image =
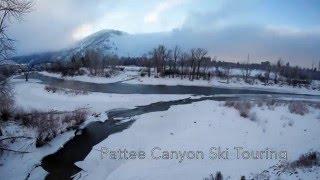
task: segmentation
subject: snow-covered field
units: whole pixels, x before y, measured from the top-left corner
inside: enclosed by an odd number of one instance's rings
[[[129,80],[138,76],[139,73],[137,72],[142,68],[138,67],[126,67],[124,72],[122,72],[120,71],[119,73],[107,78],[106,77],[92,76],[88,75],[88,74],[80,76],[76,76],[70,77],[71,76],[64,77],[60,74],[56,73],[52,73],[44,71],[40,72],[39,73],[43,75],[57,78],[62,79],[68,80],[79,81],[88,82],[105,84],[112,83]]]
[[[254,107],[251,111],[255,119],[244,118],[239,116],[239,112],[234,109],[222,106],[223,102],[209,101],[203,101],[191,104],[174,106],[165,112],[148,113],[134,118],[138,120],[128,129],[121,133],[112,135],[107,139],[94,147],[93,151],[88,155],[84,161],[76,163],[84,170],[81,175],[82,179],[114,179],[123,180],[146,179],[150,180],[171,179],[202,179],[220,170],[225,177],[238,180],[243,175],[249,177],[284,161],[292,161],[298,159],[300,155],[313,150],[320,150],[319,138],[320,132],[320,110],[310,109],[310,113],[303,116],[294,114],[290,114],[286,105],[281,106],[270,109],[266,107]],[[136,152],[141,151],[145,152],[145,159],[126,159],[116,153],[116,161],[111,151],[125,150]],[[243,155],[243,151],[263,151],[267,148],[278,153],[278,158],[263,157],[257,159],[252,155],[247,159],[247,155]],[[296,174],[291,177],[289,173],[282,175],[284,179],[298,179],[307,175],[303,173],[296,178]],[[192,153],[183,157],[181,153],[190,151],[195,152],[199,151],[203,152],[203,157],[199,155],[195,157]],[[162,155],[164,151],[172,151],[181,152],[179,156],[174,155],[167,157]],[[306,173],[312,179],[319,178],[318,170]],[[220,159],[216,156],[220,147],[222,151],[228,150],[229,155],[223,154]],[[236,148],[242,148],[237,152]]]
[[[220,170],[225,178],[238,179],[243,175],[251,177],[275,165],[296,160],[303,154],[312,151],[320,151],[319,139],[320,133],[320,110],[314,107],[308,107],[309,112],[304,115],[299,115],[289,112],[287,104],[269,107],[265,105],[251,108],[248,118],[241,117],[238,111],[231,107],[224,106],[225,102],[211,101],[201,101],[184,105],[174,105],[167,111],[147,113],[134,117],[136,121],[131,127],[120,133],[114,134],[95,146],[85,160],[75,163],[84,170],[78,174],[80,179],[195,179],[203,179]],[[86,94],[73,95],[60,92],[53,93],[45,91],[45,85],[33,79],[26,82],[20,78],[11,80],[14,91],[16,105],[27,110],[36,109],[46,111],[50,110],[69,111],[79,108],[88,108],[91,113],[101,113],[100,117],[89,116],[83,126],[93,121],[103,121],[107,119],[106,112],[112,109],[123,108],[132,108],[161,101],[168,101],[189,98],[200,98],[189,95],[125,94],[113,94],[90,92]],[[74,131],[70,131],[58,136],[47,145],[40,148],[34,148],[34,139],[26,141],[18,140],[8,147],[31,152],[26,154],[4,153],[0,158],[0,174],[7,179],[23,179],[44,156],[53,153],[63,145],[66,141],[74,136]],[[215,79],[211,81],[197,80],[193,81],[168,78],[157,78],[139,77],[132,80],[127,79],[138,76],[138,68],[127,69],[123,73],[109,79],[84,76],[68,78],[65,80],[73,80],[100,83],[109,83],[128,80],[121,83],[199,86],[216,86],[234,88],[249,88],[266,89],[272,91],[291,92],[305,94],[315,94],[319,95],[319,91],[298,88],[255,85],[231,81],[228,85],[221,80]],[[34,137],[34,129],[25,127],[13,122],[6,122],[2,125],[5,136],[16,136],[20,135]],[[111,159],[109,151],[125,150],[132,151],[145,151],[145,159]],[[284,173],[280,176],[284,179],[314,179],[319,178],[320,170],[317,166],[311,171],[297,170],[299,174]],[[254,151],[263,151],[267,149],[277,152],[278,158],[269,159],[265,157],[254,159],[251,154],[248,160],[242,156],[243,150]],[[47,173],[41,168],[37,168],[31,172],[30,179],[42,179]],[[218,149],[228,152],[227,159],[215,157]],[[161,157],[163,151],[178,152],[167,159],[165,155]],[[57,74],[42,72],[43,75],[52,76],[60,78]],[[198,159],[192,155],[196,151]]]
[[[14,89],[16,105],[27,110],[37,109],[35,110],[48,110],[71,111],[77,108],[88,108],[93,113],[101,113],[101,116],[97,118],[90,116],[85,124],[94,121],[103,121],[107,119],[105,112],[112,109],[123,108],[133,108],[139,105],[145,105],[156,102],[174,100],[190,97],[189,95],[148,95],[132,94],[128,95],[96,93],[90,93],[87,95],[67,95],[63,93],[52,93],[45,91],[44,85],[37,83],[39,81],[31,79],[28,83],[20,79],[14,79],[12,82]],[[70,138],[74,136],[74,131],[70,131],[59,136],[52,141],[49,146],[45,146],[40,148],[35,148],[33,144],[35,139],[27,141],[19,141],[13,144],[10,148],[32,152],[25,154],[5,153],[0,158],[0,174],[7,179],[24,179],[36,163],[37,165],[43,157],[54,152],[58,149]],[[9,122],[2,125],[6,128],[2,129],[6,136],[18,136],[20,135],[34,137],[34,129],[24,128],[13,122]],[[35,176],[43,176],[45,173],[37,168],[33,175],[33,179],[43,179]],[[24,145],[28,142],[28,146]]]
[[[190,95],[157,95],[149,94],[151,95],[133,94],[126,95],[122,94],[113,94],[99,93],[93,92],[86,95],[66,95],[62,93],[51,93],[44,90],[45,85],[37,83],[37,80],[31,80],[27,83],[22,80],[14,79],[14,89],[15,93],[16,101],[20,106],[27,109],[54,110],[70,110],[78,108],[89,108],[93,111],[102,112],[117,108],[132,108],[139,105],[145,105],[156,102],[161,101],[175,100],[190,97]]]

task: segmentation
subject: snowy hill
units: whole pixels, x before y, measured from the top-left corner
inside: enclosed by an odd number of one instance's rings
[[[127,33],[115,30],[103,30],[89,36],[78,42],[70,48],[61,50],[56,52],[48,52],[35,54],[24,56],[17,57],[13,58],[15,62],[24,63],[36,63],[53,61],[64,60],[75,54],[83,54],[89,49],[97,50],[97,51],[101,52],[105,55],[110,54],[116,54],[118,49],[115,42],[114,43],[113,39],[118,36],[127,35]]]
[[[69,52],[71,51],[71,54],[79,54],[77,53],[83,54],[86,50],[91,49],[96,50],[103,53],[104,54],[108,54],[112,53],[112,54],[116,53],[117,49],[117,47],[114,41],[113,42],[113,38],[119,36],[126,35],[126,33],[121,31],[113,30],[102,30],[87,37],[82,40],[75,45]]]
[[[91,35],[74,44],[74,45],[69,48],[65,49],[55,52],[47,52],[17,57],[14,58],[15,61],[21,63],[35,63],[53,61],[68,59],[74,54],[84,54],[88,49],[92,49],[96,50],[105,55],[116,55],[126,57],[131,56],[140,56],[147,53],[155,47],[161,44],[165,45],[169,48],[172,48],[176,45],[183,45],[183,48],[188,49],[196,47],[204,47],[202,43],[193,42],[194,36],[197,34],[191,34],[193,33],[188,31],[178,32],[174,31],[168,32],[146,33],[140,34],[130,34],[125,32],[114,30],[102,30]]]

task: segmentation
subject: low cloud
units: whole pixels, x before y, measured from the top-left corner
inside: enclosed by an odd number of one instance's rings
[[[17,50],[17,55],[29,54],[34,52],[53,51],[69,47],[79,40],[90,34],[103,29],[116,29],[135,34],[119,38],[119,49],[123,55],[135,55],[146,53],[157,44],[165,44],[172,46],[177,44],[186,49],[197,47],[203,47],[209,50],[211,56],[218,56],[221,60],[234,61],[244,61],[249,53],[252,61],[261,61],[265,60],[276,61],[279,57],[291,63],[308,66],[320,60],[320,54],[317,48],[320,47],[320,26],[315,21],[320,14],[315,7],[318,2],[314,1],[306,4],[305,1],[295,0],[291,1],[285,0],[280,2],[276,0],[265,1],[249,0],[243,1],[221,0],[205,0],[201,1],[187,0],[174,0],[150,1],[145,0],[138,2],[126,0],[120,1],[112,0],[108,1],[100,0],[89,1],[85,0],[38,0],[35,7],[35,11],[25,17],[26,20],[10,25],[9,34],[16,40]],[[299,15],[295,9],[298,9],[305,14]]]
[[[156,23],[161,15],[167,11],[180,5],[186,1],[187,0],[166,0],[159,3],[144,17],[144,21],[147,23]]]
[[[243,62],[247,59],[247,55],[250,54],[251,62],[260,62],[268,60],[268,61],[275,62],[280,58],[294,65],[311,66],[312,62],[317,63],[320,59],[320,52],[317,47],[320,47],[320,31],[303,32],[304,31],[287,34],[283,34],[280,30],[271,29],[261,26],[235,25],[209,31],[196,31],[185,29],[175,30],[171,32],[163,33],[158,33],[131,35],[120,37],[115,40],[118,43],[120,55],[126,55],[138,56],[146,53],[159,44],[163,44],[171,48],[177,44],[187,50],[198,47],[209,49],[208,50],[211,56],[217,56],[219,60],[223,60],[235,62]]]

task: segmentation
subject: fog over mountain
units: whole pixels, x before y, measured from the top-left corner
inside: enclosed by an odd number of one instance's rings
[[[286,60],[294,64],[303,65],[304,60],[311,62],[320,56],[320,52],[317,47],[320,47],[320,33],[309,33],[305,32],[288,34],[284,34],[279,31],[255,26],[232,26],[227,28],[214,30],[210,31],[198,32],[190,30],[176,30],[171,32],[163,33],[138,34],[134,35],[127,34],[122,36],[118,36],[114,39],[115,43],[118,48],[118,54],[123,55],[138,56],[148,52],[152,48],[159,44],[163,44],[169,47],[172,47],[177,44],[187,50],[188,49],[198,47],[206,48],[211,56],[216,56],[220,59],[228,61],[241,61],[246,60],[248,53],[253,60],[263,61],[266,60],[274,61],[281,57]]]
[[[311,0],[307,2],[300,0],[286,0],[280,1],[274,0],[266,1],[248,0],[244,1],[218,0],[206,0],[196,1],[192,0],[130,1],[107,1],[95,0],[91,1],[61,0],[42,0],[36,2],[35,10],[26,16],[23,21],[11,25],[9,29],[10,36],[16,40],[16,56],[47,52],[66,52],[70,50],[79,48],[84,41],[90,41],[91,35],[97,32],[94,36],[108,46],[116,49],[111,51],[121,56],[139,56],[147,53],[160,43],[170,47],[178,45],[185,49],[196,47],[207,48],[211,56],[217,56],[220,60],[231,61],[241,61],[246,60],[248,53],[252,62],[256,62],[268,60],[273,62],[280,58],[295,65],[310,66],[319,62],[320,58],[320,40],[320,27],[318,19],[320,18],[319,1]],[[107,32],[111,29],[118,30],[123,34],[110,37]],[[108,51],[107,47],[104,51]]]
[[[215,30],[198,32],[191,30],[174,30],[170,32],[131,34],[125,32],[110,30],[103,30],[91,35],[76,43],[69,48],[56,52],[54,57],[63,58],[75,53],[82,52],[88,49],[96,49],[106,54],[115,54],[119,56],[141,56],[146,54],[159,44],[166,45],[169,49],[177,45],[186,50],[197,47],[207,48],[211,56],[217,56],[219,60],[231,61],[235,62],[239,61],[242,62],[246,60],[249,53],[252,62],[259,62],[267,60],[274,62],[280,57],[292,64],[307,66],[316,61],[320,54],[318,47],[320,47],[320,37],[318,33],[298,32],[293,32],[290,34],[285,34],[278,30],[270,29],[254,26],[229,26],[231,27]]]

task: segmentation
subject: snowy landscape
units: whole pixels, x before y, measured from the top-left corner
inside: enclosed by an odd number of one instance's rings
[[[320,33],[311,26],[319,23],[311,18],[320,16],[317,4],[312,2],[276,2],[272,0],[264,3],[217,1],[162,0],[158,2],[136,2],[139,7],[128,1],[118,2],[82,2],[64,1],[0,0],[0,179],[13,180],[19,179],[30,180],[93,180],[183,180],[187,179],[212,180],[285,180],[289,179],[304,180],[320,179],[320,65],[314,60],[320,56],[318,49]],[[278,22],[272,14],[281,11],[283,18],[279,25],[271,26],[268,22]],[[304,8],[305,15],[292,14],[291,9]],[[48,33],[29,39],[25,33],[38,34],[39,30]],[[300,28],[285,27],[292,19]],[[302,23],[312,23],[303,28]],[[243,22],[242,18],[249,21],[249,25]],[[257,17],[258,23],[251,17]],[[248,7],[256,7],[253,11]],[[150,12],[144,11],[151,8]],[[20,41],[15,41],[12,36]]]

